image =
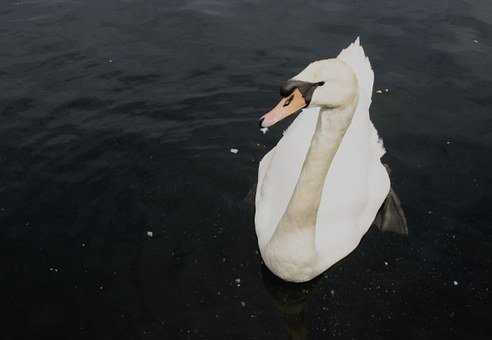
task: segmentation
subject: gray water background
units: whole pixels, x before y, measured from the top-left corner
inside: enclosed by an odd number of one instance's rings
[[[0,7],[0,261],[2,339],[279,339],[283,338],[336,339],[490,339],[492,331],[490,284],[492,245],[491,225],[492,133],[492,2],[484,0],[390,1],[276,1],[41,0],[3,1]],[[253,222],[254,209],[246,197],[255,184],[258,161],[281,138],[282,125],[263,136],[257,128],[257,118],[276,102],[279,85],[315,59],[333,57],[359,35],[375,71],[375,89],[389,89],[388,93],[374,94],[371,115],[388,151],[384,159],[392,168],[392,184],[399,195],[408,218],[410,234],[405,238],[371,230],[352,254],[325,273],[315,284],[296,286],[277,283],[260,264]],[[240,150],[238,154],[229,153],[231,146]]]

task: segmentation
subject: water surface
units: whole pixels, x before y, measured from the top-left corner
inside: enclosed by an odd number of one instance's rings
[[[492,334],[490,285],[492,254],[491,214],[492,164],[491,105],[492,4],[488,0],[386,1],[270,1],[46,0],[6,1],[0,8],[0,269],[3,339],[288,339],[488,339]],[[245,198],[255,184],[258,161],[281,137],[282,126],[262,135],[255,120],[278,99],[278,86],[313,60],[335,56],[359,35],[375,71],[375,89],[390,90],[374,96],[370,114],[388,150],[384,161],[391,165],[393,186],[400,196],[409,222],[410,236],[403,238],[371,230],[353,253],[311,284],[297,286],[278,282],[262,267],[254,232],[254,209]],[[229,153],[231,146],[240,150],[238,154]]]

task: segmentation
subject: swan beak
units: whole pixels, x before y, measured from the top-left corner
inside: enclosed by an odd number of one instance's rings
[[[279,102],[272,110],[261,117],[259,121],[260,126],[263,128],[272,126],[278,122],[291,115],[298,112],[308,104],[300,91],[297,87],[292,93],[287,96],[282,98]]]

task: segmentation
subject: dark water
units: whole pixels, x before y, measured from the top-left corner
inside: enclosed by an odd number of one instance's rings
[[[492,236],[491,232],[492,148],[492,3],[488,1],[271,1],[49,0],[3,1],[0,10],[0,234],[1,333],[3,339],[288,339],[488,339],[492,336],[491,293]],[[374,95],[371,116],[389,151],[384,160],[391,165],[393,185],[402,201],[411,229],[408,239],[371,230],[355,251],[313,283],[291,286],[277,281],[260,265],[253,222],[254,209],[245,198],[255,183],[258,161],[281,136],[282,127],[262,136],[255,120],[277,100],[279,85],[315,59],[333,57],[359,34],[376,72],[375,89],[388,88],[390,93]],[[228,151],[231,147],[239,148],[237,156]]]

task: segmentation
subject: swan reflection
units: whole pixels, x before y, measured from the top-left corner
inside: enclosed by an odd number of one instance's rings
[[[305,316],[305,307],[313,293],[316,289],[321,279],[318,277],[310,281],[303,283],[293,283],[284,281],[272,274],[266,266],[262,265],[261,269],[262,279],[265,287],[274,302],[276,309],[280,312],[288,327],[288,339],[295,340],[308,339],[308,334]]]

